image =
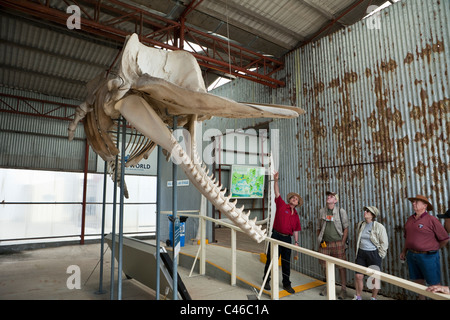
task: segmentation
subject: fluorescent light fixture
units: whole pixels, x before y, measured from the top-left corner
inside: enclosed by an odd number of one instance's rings
[[[184,50],[190,52],[195,52],[193,53],[201,52],[205,52],[209,49],[207,47],[203,47],[195,43],[187,41],[184,41],[183,51]],[[167,42],[164,42],[172,46],[176,46],[176,45],[172,39]],[[157,46],[155,46],[155,48],[160,48]]]
[[[366,16],[362,18],[365,19],[384,9],[390,6],[392,3],[388,1],[387,1],[382,4],[383,5],[377,6],[370,6],[367,8],[375,7],[378,7],[377,8],[366,15]],[[393,2],[397,2],[401,0],[396,0]]]
[[[219,77],[209,86],[207,90],[208,92],[225,84],[231,81],[230,79],[222,77]]]

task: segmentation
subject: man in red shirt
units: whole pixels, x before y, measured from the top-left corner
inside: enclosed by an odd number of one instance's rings
[[[280,195],[278,180],[279,176],[278,171],[274,175],[274,187],[276,210],[272,233],[272,238],[291,244],[291,236],[294,235],[295,243],[298,247],[298,233],[301,229],[300,220],[296,209],[294,208],[303,204],[303,199],[296,193],[292,192],[287,195],[288,204],[283,200]],[[295,290],[291,287],[290,276],[290,271],[291,249],[279,245],[279,254],[281,255],[282,277],[283,289],[290,293],[295,293]],[[268,247],[266,266],[265,264],[264,274],[267,273],[271,260],[270,253],[270,243]],[[270,273],[264,287],[266,290],[270,290]]]
[[[425,196],[421,195],[408,199],[413,203],[414,214],[407,219],[404,229],[405,244],[400,256],[401,260],[407,260],[411,280],[422,285],[439,285],[441,278],[439,249],[445,246],[449,240],[449,236],[440,222],[437,218],[428,214],[428,211],[433,211],[433,206]],[[422,295],[418,298],[425,299]]]

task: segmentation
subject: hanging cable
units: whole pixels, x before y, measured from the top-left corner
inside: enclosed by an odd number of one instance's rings
[[[228,0],[226,0],[226,21],[227,37],[227,41],[228,57],[229,69],[229,73],[230,77],[232,75],[231,66],[231,50],[230,43],[229,24],[229,19],[228,4]],[[231,99],[233,96],[233,86],[230,86],[231,90]]]

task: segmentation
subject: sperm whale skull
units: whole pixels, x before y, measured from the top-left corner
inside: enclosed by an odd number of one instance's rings
[[[222,213],[249,236],[258,242],[263,241],[266,236],[266,230],[262,230],[261,225],[256,225],[256,219],[249,219],[250,211],[245,213],[243,208],[236,208],[237,200],[232,201],[215,179],[205,171],[206,166],[201,164],[195,143],[195,123],[216,117],[239,118],[294,118],[304,113],[303,109],[287,106],[250,103],[241,103],[207,93],[199,66],[193,55],[185,51],[167,51],[149,47],[140,43],[137,34],[131,34],[126,41],[120,57],[120,63],[116,71],[107,75],[101,74],[87,84],[87,99],[77,108],[74,120],[70,123],[68,128],[69,140],[73,139],[77,125],[82,119],[87,140],[94,151],[108,163],[109,172],[114,179],[116,171],[121,170],[119,165],[116,169],[115,162],[116,156],[120,155],[116,134],[118,126],[117,119],[122,115],[131,126],[141,134],[126,161],[125,166],[135,165],[145,158],[159,145],[178,161],[177,162],[193,185]],[[184,150],[174,137],[169,127],[173,126],[173,116],[177,116],[177,124],[189,130],[191,137],[190,150]],[[124,195],[128,198],[128,192],[125,185]]]

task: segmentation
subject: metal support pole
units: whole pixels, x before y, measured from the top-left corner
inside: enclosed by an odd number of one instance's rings
[[[173,209],[172,208],[173,214],[173,245],[173,300],[177,300],[178,296],[177,281],[177,274],[178,276],[177,267],[177,257],[175,239],[176,239],[175,234],[176,236],[179,226],[177,215],[177,164],[173,160],[172,170],[173,200],[172,198],[173,205],[172,203]],[[173,131],[177,130],[177,118],[175,115],[173,118]]]
[[[103,193],[102,214],[101,238],[100,255],[100,269],[99,284],[99,288],[96,294],[102,294],[106,292],[103,289],[103,270],[104,258],[103,254],[104,250],[104,242],[105,224],[106,202],[107,177],[107,161],[104,161],[104,170]]]
[[[125,172],[125,159],[126,137],[126,119],[122,117],[122,138],[121,161],[121,169],[120,192],[120,201],[119,224],[119,237],[118,270],[118,300],[122,300],[122,276],[123,254],[123,229],[124,207],[124,198],[125,176],[124,178]]]
[[[89,154],[89,144],[86,138],[85,145],[85,159],[84,168],[83,189],[83,193],[82,212],[81,231],[81,235],[80,244],[84,246],[85,234],[85,227],[86,207],[87,183],[88,166]]]
[[[112,229],[112,234],[111,257],[111,265],[110,288],[110,300],[114,300],[114,295],[115,265],[115,239],[116,215],[117,193],[117,179],[118,175],[117,171],[118,163],[118,155],[116,155],[115,164],[115,172],[113,196],[113,206]],[[118,120],[117,137],[116,146],[119,150],[119,144],[120,124],[120,120]]]
[[[162,188],[161,179],[161,167],[164,159],[161,146],[158,145],[157,148],[157,194],[157,205],[156,228],[156,285],[156,300],[160,300],[160,227],[161,205],[161,192]]]

